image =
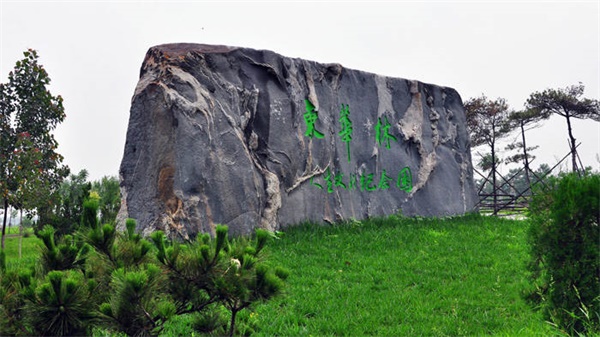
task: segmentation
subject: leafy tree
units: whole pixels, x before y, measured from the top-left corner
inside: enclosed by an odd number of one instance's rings
[[[576,145],[576,140],[573,134],[571,122],[571,118],[584,119],[591,119],[596,121],[600,121],[600,101],[592,99],[580,98],[584,92],[584,85],[580,83],[577,85],[569,86],[563,89],[548,89],[541,92],[536,92],[532,93],[526,103],[526,108],[530,110],[534,110],[543,115],[558,114],[566,119],[569,138],[570,142],[573,171],[578,171]]]
[[[8,169],[11,173],[12,180],[14,184],[10,195],[8,199],[14,208],[21,210],[24,208],[30,210],[36,207],[46,197],[43,193],[48,191],[50,187],[43,185],[49,182],[36,179],[40,169],[36,170],[29,168],[35,168],[43,160],[42,155],[38,148],[34,147],[30,134],[26,132],[24,132],[17,135],[12,161],[8,162]]]
[[[498,140],[507,135],[511,130],[511,126],[509,122],[510,111],[508,105],[503,98],[499,98],[493,101],[482,95],[481,97],[468,99],[464,104],[466,112],[467,122],[467,127],[469,131],[472,145],[476,147],[483,145],[488,146],[490,150],[490,167],[492,178],[494,215],[497,211],[496,207],[498,203],[497,196],[497,176],[496,172],[498,161],[496,144]]]
[[[8,83],[0,85],[0,123],[2,127],[0,141],[0,191],[3,199],[5,212],[10,204],[16,207],[27,205],[31,208],[36,203],[40,203],[39,196],[49,196],[52,190],[58,187],[63,178],[68,174],[68,168],[62,165],[63,156],[55,152],[58,145],[52,133],[58,124],[64,120],[65,115],[61,97],[52,95],[47,88],[50,82],[50,78],[44,68],[38,62],[38,56],[36,51],[31,49],[23,53],[25,58],[17,62],[13,71],[9,72]],[[29,158],[32,153],[36,153],[35,165],[22,166],[24,157]],[[35,195],[28,193],[19,193],[19,190],[30,190],[34,187],[38,191]],[[2,249],[4,246],[4,238],[6,222],[6,216],[3,222],[2,239]],[[27,152],[27,156],[22,155]]]
[[[120,191],[118,178],[114,176],[104,176],[99,180],[92,183],[92,191],[97,192],[100,197],[99,203],[100,215],[101,217],[100,222],[103,224],[110,223],[114,223],[115,219],[120,207]]]
[[[63,181],[53,195],[53,204],[42,207],[39,211],[40,215],[39,224],[44,225],[49,224],[56,228],[57,232],[62,235],[71,233],[77,228],[81,221],[83,210],[83,203],[89,197],[92,184],[88,180],[88,174],[87,170],[83,169],[76,174],[71,174],[68,178]]]
[[[39,164],[42,159],[40,151],[32,145],[29,133],[23,132],[17,136],[16,147],[13,154],[13,160],[9,162],[9,170],[13,176],[14,188],[11,195],[7,199],[12,201],[14,215],[10,217],[15,219],[18,212],[21,215],[19,225],[20,232],[22,233],[23,221],[23,210],[29,210],[26,217],[33,218],[33,210],[47,198],[46,192],[52,187],[47,186],[47,181],[36,179],[39,172],[28,168],[35,167]],[[19,240],[19,257],[21,254],[22,236]],[[5,240],[3,235],[2,240]]]

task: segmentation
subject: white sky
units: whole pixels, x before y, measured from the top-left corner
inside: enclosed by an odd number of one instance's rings
[[[272,50],[285,56],[302,58],[324,63],[339,63],[346,67],[455,88],[464,100],[483,94],[492,99],[503,97],[514,109],[520,109],[531,93],[549,88],[561,88],[581,82],[586,86],[585,97],[600,99],[599,43],[600,1],[530,2],[526,1],[484,2],[480,1],[295,2],[143,2],[10,1],[0,0],[0,82],[6,82],[8,73],[27,48],[36,48],[52,80],[51,93],[63,96],[67,118],[56,131],[60,152],[74,173],[85,167],[93,180],[108,175],[117,175],[123,153],[131,100],[145,53],[152,46],[165,43],[182,42],[219,44]],[[566,122],[557,116],[527,134],[530,145],[540,145],[533,167],[543,163],[554,164],[568,152]],[[600,123],[587,120],[574,123],[575,138],[582,142],[579,152],[584,165],[600,169]]]

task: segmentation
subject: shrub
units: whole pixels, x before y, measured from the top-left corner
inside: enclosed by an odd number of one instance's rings
[[[44,336],[65,336],[84,335],[94,316],[88,305],[89,292],[88,284],[80,271],[72,270],[68,271],[50,271],[42,282],[25,296],[28,300],[26,307],[26,318],[37,335]]]
[[[46,225],[42,230],[37,233],[38,237],[42,240],[43,244],[40,259],[41,267],[44,273],[54,270],[65,270],[78,268],[83,269],[90,247],[71,235],[66,235],[61,237],[57,237],[55,229],[51,226]]]
[[[0,336],[8,336],[26,333],[28,332],[28,325],[24,322],[25,308],[25,298],[23,295],[22,290],[30,287],[33,273],[31,270],[21,270],[19,271],[12,269],[7,270],[5,267],[0,273]]]
[[[219,225],[216,229],[216,238],[212,238],[207,234],[198,236],[194,242],[184,245],[166,239],[161,231],[153,233],[152,239],[158,251],[156,255],[169,277],[169,292],[174,301],[177,314],[201,313],[193,325],[202,332],[207,332],[213,329],[222,334],[222,318],[212,304],[220,304],[229,311],[229,333],[230,337],[236,332],[236,316],[242,310],[259,301],[268,299],[280,293],[287,272],[270,266],[264,263],[260,254],[270,238],[272,234],[263,230],[257,229],[255,239],[239,238],[228,240],[228,227]]]
[[[574,173],[557,178],[553,178],[546,187],[535,194],[530,204],[530,217],[531,225],[529,235],[531,247],[531,260],[529,266],[533,282],[533,289],[528,292],[528,299],[538,306],[557,327],[570,335],[600,332],[600,293],[600,261],[598,247],[600,240],[599,218],[600,210],[600,175],[596,174],[580,177]]]
[[[88,203],[84,205],[84,222],[73,235],[59,236],[53,227],[47,225],[37,233],[42,242],[37,269],[29,271],[6,270],[4,252],[0,250],[0,335],[88,335],[94,332],[101,334],[124,333],[137,336],[148,336],[173,332],[173,324],[167,324],[171,319],[186,318],[189,323],[186,331],[220,334],[239,332],[249,332],[254,329],[249,325],[236,328],[236,314],[255,303],[279,294],[288,272],[267,265],[260,254],[273,234],[258,229],[255,238],[228,238],[227,226],[217,226],[215,239],[208,234],[200,235],[192,242],[183,243],[167,239],[161,231],[152,235],[153,244],[135,232],[136,222],[132,219],[126,220],[126,232],[120,233],[110,224],[101,225],[94,221],[95,205]]]
[[[156,295],[161,293],[163,281],[159,267],[153,264],[148,264],[134,270],[127,270],[123,268],[119,268],[112,273],[111,290],[109,301],[100,305],[100,310],[103,321],[116,330],[124,332],[128,335],[143,336],[153,335],[153,330],[160,328],[160,324],[170,317],[173,311],[169,306],[169,302],[160,302],[160,297]]]

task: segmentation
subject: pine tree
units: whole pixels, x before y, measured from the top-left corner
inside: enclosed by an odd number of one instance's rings
[[[167,240],[161,231],[153,233],[152,239],[158,250],[157,257],[167,271],[169,278],[169,292],[174,300],[177,314],[190,313],[200,313],[216,303],[220,303],[230,312],[229,335],[232,336],[236,330],[236,317],[240,311],[259,301],[268,299],[280,293],[283,285],[283,281],[287,276],[287,272],[281,269],[274,269],[263,263],[260,254],[273,234],[263,230],[257,230],[254,240],[248,240],[244,238],[236,238],[230,241],[227,236],[228,232],[227,226],[218,225],[216,229],[216,238],[212,238],[207,234],[198,236],[196,240],[186,245],[179,244],[175,241]]]
[[[509,157],[506,161],[508,163],[514,163],[522,161],[524,166],[525,176],[528,188],[531,186],[531,180],[530,176],[531,170],[529,165],[531,160],[535,158],[535,157],[531,155],[531,151],[535,150],[539,146],[532,147],[528,147],[526,142],[525,131],[538,127],[541,120],[549,117],[549,114],[535,109],[529,109],[531,110],[518,111],[512,112],[509,116],[509,123],[512,124],[511,129],[519,128],[521,135],[521,142],[518,142],[510,144],[505,148],[508,150],[516,150],[520,149],[522,152]]]
[[[490,148],[490,166],[492,178],[494,213],[496,215],[498,202],[497,197],[497,189],[498,187],[496,173],[498,162],[497,150],[496,146],[498,140],[508,135],[511,130],[511,126],[509,122],[510,111],[507,103],[501,97],[493,101],[484,96],[473,98],[464,103],[467,120],[467,127],[470,134],[472,146],[476,147],[484,144]]]
[[[583,84],[579,83],[580,84],[567,87],[563,89],[548,89],[541,92],[536,92],[532,93],[526,103],[526,109],[533,110],[545,115],[556,114],[565,118],[567,123],[567,127],[570,144],[573,172],[578,171],[577,158],[576,143],[571,122],[572,118],[581,119],[591,119],[595,121],[600,121],[600,101],[592,99],[580,98],[583,94],[585,88]]]

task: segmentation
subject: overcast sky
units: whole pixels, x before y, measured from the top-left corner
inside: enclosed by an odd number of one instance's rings
[[[272,50],[285,56],[298,57],[325,63],[340,63],[345,67],[456,88],[463,100],[483,94],[492,99],[503,97],[513,109],[520,109],[531,93],[549,88],[562,88],[582,82],[586,87],[585,97],[599,99],[600,84],[599,53],[599,1],[507,1],[503,2],[463,1],[312,2],[222,2],[76,1],[0,1],[0,82],[6,82],[8,73],[27,48],[37,49],[42,63],[52,79],[51,93],[63,96],[67,118],[55,132],[60,152],[74,173],[85,167],[93,180],[108,175],[117,175],[123,153],[131,100],[145,53],[152,46],[165,43],[186,42],[229,45]],[[543,163],[554,164],[568,152],[566,122],[557,116],[527,134],[532,145],[540,145],[533,167]],[[587,120],[574,123],[575,137],[581,142],[580,155],[584,165],[600,169],[600,123]]]

